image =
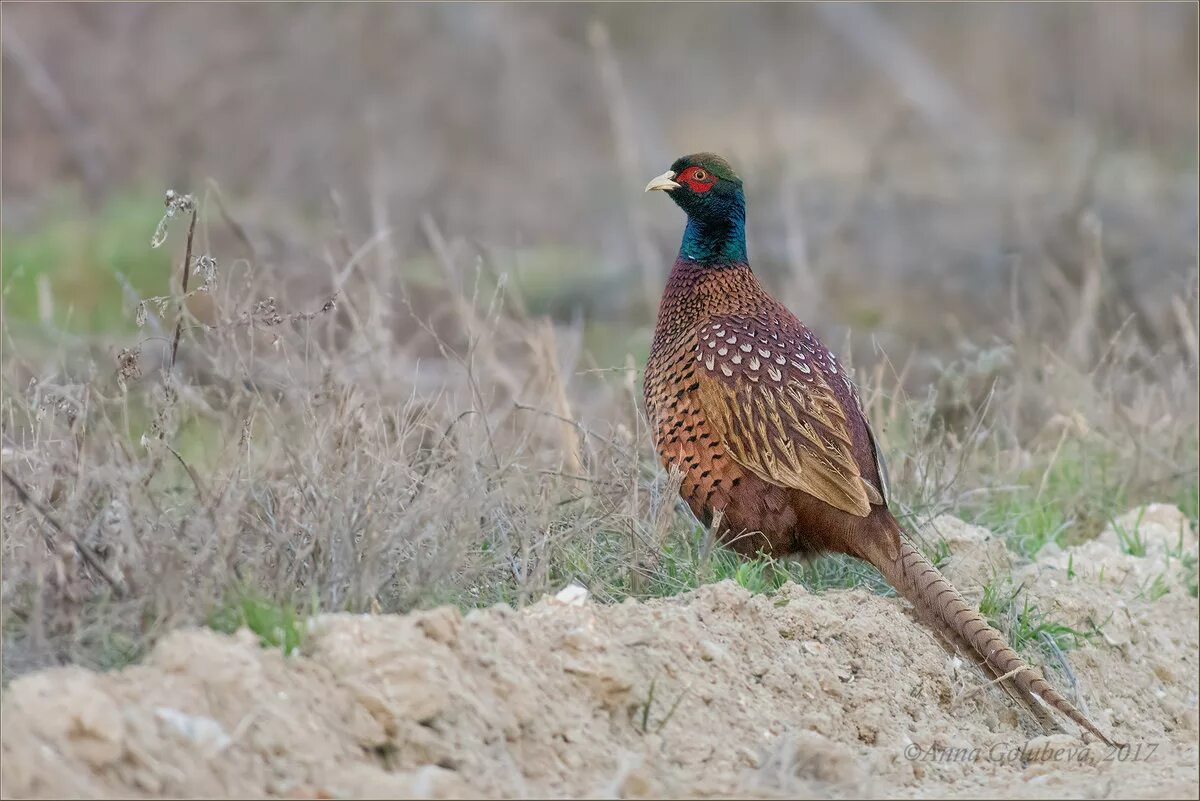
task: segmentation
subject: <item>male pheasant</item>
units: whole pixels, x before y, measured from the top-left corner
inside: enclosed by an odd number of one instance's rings
[[[1045,725],[1053,720],[1046,707],[1054,709],[1106,743],[1113,742],[1030,667],[917,549],[902,538],[903,530],[888,509],[887,472],[854,382],[834,356],[802,322],[767,293],[749,267],[745,241],[745,203],[741,180],[723,158],[703,153],[682,157],[645,189],[666,191],[688,215],[683,240],[660,303],[654,337],[645,373],[644,397],[658,453],[664,466],[682,470],[681,495],[706,526],[721,512],[719,538],[742,555],[811,556],[824,552],[846,553],[871,563],[916,609],[920,618],[955,650],[981,667]]]

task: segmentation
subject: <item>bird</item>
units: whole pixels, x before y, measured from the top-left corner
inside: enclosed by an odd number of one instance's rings
[[[844,553],[870,563],[915,608],[918,619],[933,630],[946,648],[977,665],[1044,726],[1058,728],[1050,708],[1112,747],[1113,741],[1048,683],[1040,671],[1030,666],[915,546],[890,509],[887,467],[850,372],[810,329],[768,292],[750,267],[746,246],[746,205],[742,180],[724,158],[710,152],[677,158],[669,170],[649,181],[645,192],[664,191],[688,215],[682,241],[660,300],[654,332],[644,374],[644,404],[661,465],[682,474],[679,493],[704,526],[717,525],[716,538],[740,555],[811,558],[824,553]]]

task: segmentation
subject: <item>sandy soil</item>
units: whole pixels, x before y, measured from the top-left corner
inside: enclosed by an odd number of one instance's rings
[[[231,637],[204,630],[179,631],[162,642],[143,664],[103,676],[73,667],[46,671],[14,680],[3,697],[1,790],[6,797],[282,796],[291,798],[513,796],[1070,797],[1195,797],[1197,793],[1197,601],[1187,591],[1177,548],[1195,553],[1197,536],[1174,507],[1153,506],[1117,521],[1146,542],[1145,557],[1124,554],[1115,530],[1074,549],[1052,552],[1013,573],[1040,607],[1071,626],[1100,624],[1105,635],[1067,653],[1079,701],[1099,724],[1131,747],[1120,753],[1082,742],[1074,733],[1044,735],[974,672],[946,655],[899,601],[852,590],[813,595],[790,584],[773,597],[753,596],[728,581],[671,600],[603,606],[582,600],[547,599],[520,612],[498,607],[462,615],[450,607],[401,617],[329,615],[315,619],[302,656],[289,657],[258,647],[247,632]],[[1010,570],[1011,557],[989,533],[944,516],[934,523],[955,549],[947,572],[971,595],[992,568]],[[1071,698],[1071,680],[1051,664],[1051,673]]]

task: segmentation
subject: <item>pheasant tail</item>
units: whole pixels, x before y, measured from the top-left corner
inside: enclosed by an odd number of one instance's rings
[[[896,529],[886,548],[876,549],[864,555],[916,609],[920,618],[966,657],[972,657],[1016,700],[1042,720],[1040,701],[1112,747],[1120,747],[1050,685],[1039,671],[1027,664],[1007,643],[1002,635],[987,623],[981,614],[969,605],[958,590],[916,549],[905,540],[899,525],[893,519],[888,522]]]

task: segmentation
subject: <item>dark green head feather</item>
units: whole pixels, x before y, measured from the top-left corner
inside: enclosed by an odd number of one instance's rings
[[[728,181],[741,187],[742,181],[728,162],[722,157],[714,153],[702,152],[678,158],[669,168],[678,175],[682,173],[688,166],[698,166],[717,176],[723,180]]]

